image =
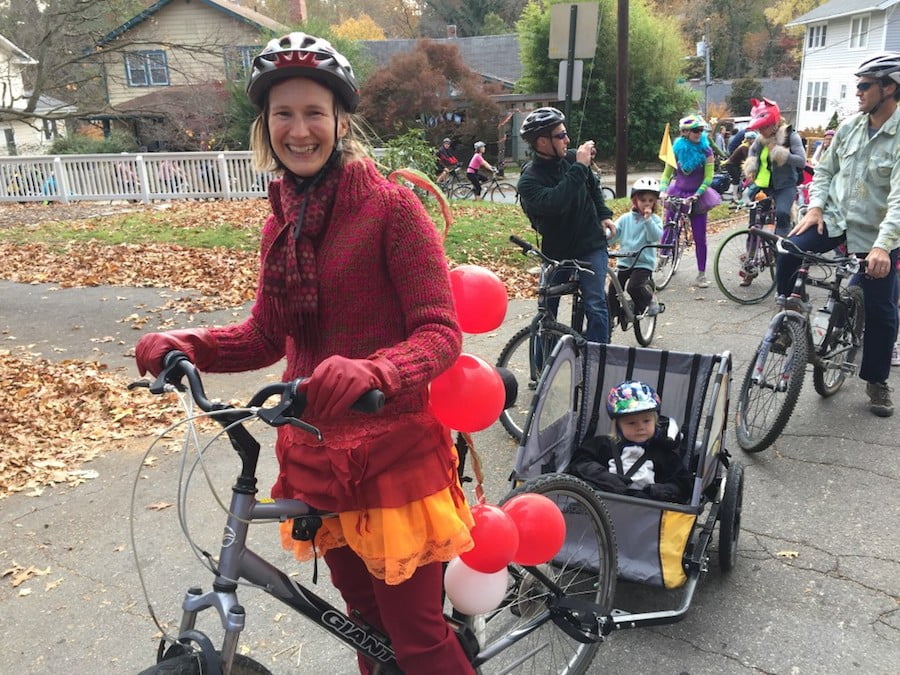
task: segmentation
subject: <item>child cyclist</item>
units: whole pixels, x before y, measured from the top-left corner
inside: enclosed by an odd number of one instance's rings
[[[663,229],[662,220],[656,213],[660,190],[658,179],[648,178],[638,178],[631,187],[632,210],[620,216],[616,223],[616,234],[610,239],[610,243],[617,243],[621,250],[638,252],[645,245],[659,243]],[[650,280],[652,271],[656,268],[657,248],[647,248],[636,258],[617,258],[617,274],[619,281],[629,294],[634,302],[634,313],[639,316],[646,311],[651,316],[659,313],[660,305],[655,301]],[[620,310],[619,301],[615,292],[607,291],[610,325]]]
[[[661,400],[652,387],[640,381],[625,381],[612,388],[607,396],[607,412],[612,421],[610,434],[589,439],[575,451],[567,471],[604,491],[671,502],[686,502],[690,495],[691,477],[682,461],[680,450],[681,435],[675,421],[659,414]]]
[[[483,166],[487,171],[496,172],[495,168],[485,160],[483,156],[486,149],[486,144],[482,141],[477,141],[474,145],[475,152],[470,161],[467,168],[467,176],[473,187],[476,200],[481,197],[481,185],[484,180],[479,171]]]

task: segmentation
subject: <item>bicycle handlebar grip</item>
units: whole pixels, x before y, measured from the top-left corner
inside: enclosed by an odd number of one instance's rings
[[[359,412],[374,413],[378,413],[383,407],[385,400],[385,395],[380,389],[372,389],[361,396],[351,407],[351,409]]]
[[[529,251],[533,250],[533,246],[529,243],[520,238],[515,235],[510,235],[509,240],[517,245],[525,251]]]

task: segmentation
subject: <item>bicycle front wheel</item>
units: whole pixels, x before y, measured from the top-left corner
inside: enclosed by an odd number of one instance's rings
[[[518,192],[516,187],[509,183],[496,183],[490,190],[489,195],[488,195],[491,202],[509,203],[518,203]]]
[[[581,479],[565,474],[550,474],[527,482],[506,496],[502,503],[524,493],[537,493],[549,498],[563,512],[566,528],[565,542],[559,553],[546,563],[531,568],[510,564],[509,569],[509,589],[502,605],[492,612],[472,618],[472,625],[481,646],[484,660],[477,658],[473,665],[484,675],[512,672],[573,675],[586,672],[600,645],[596,620],[610,613],[614,596],[617,570],[616,546],[613,526],[606,508],[597,492]],[[584,603],[575,608],[561,604],[569,600]],[[551,586],[534,573],[535,569],[549,580]],[[513,636],[521,638],[511,642],[503,642]]]
[[[460,182],[454,187],[449,195],[451,199],[456,199],[461,200],[474,198],[474,190],[471,184]]]
[[[744,451],[754,453],[769,447],[783,431],[796,405],[802,387],[808,353],[805,326],[798,321],[787,319],[782,322],[774,341],[767,349],[763,341],[749,364],[740,390],[737,413],[736,436],[739,445]]]
[[[201,667],[201,659],[199,654],[190,653],[167,659],[158,663],[154,666],[140,672],[139,675],[202,675],[209,672],[205,666]],[[240,654],[235,654],[231,670],[232,675],[272,675],[271,671],[256,661]]]
[[[861,342],[864,322],[863,290],[858,286],[851,286],[840,290],[841,303],[835,303],[835,309],[832,313],[826,335],[823,341],[823,352],[826,356],[822,359],[823,365],[813,365],[813,382],[816,392],[823,397],[829,397],[839,390],[846,378],[849,368],[855,361],[858,348]]]
[[[769,244],[747,230],[739,230],[726,237],[717,249],[714,260],[714,275],[717,286],[727,298],[739,304],[745,305],[758,303],[773,293],[775,286],[775,252]]]
[[[561,336],[568,335],[578,337],[578,333],[562,323],[552,322],[539,327],[529,325],[519,330],[502,349],[496,365],[508,369],[516,379],[518,390],[516,403],[501,413],[500,422],[514,440],[521,441],[527,420],[533,404],[534,393],[543,369],[544,362]]]
[[[682,242],[680,240],[678,229],[674,223],[670,223],[665,226],[661,241],[666,244],[670,244],[673,248],[661,249],[658,250],[657,259],[657,264],[654,276],[655,283],[658,290],[662,290],[668,285],[680,262]]]

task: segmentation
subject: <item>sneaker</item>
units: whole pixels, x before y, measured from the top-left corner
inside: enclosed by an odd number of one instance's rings
[[[891,362],[891,366],[900,366],[900,343],[895,343],[892,353]]]
[[[645,311],[645,315],[649,317],[658,315],[661,311],[661,307],[659,303],[654,299],[648,306]]]
[[[753,280],[758,276],[758,272],[756,270],[742,269],[739,272],[739,276],[741,277],[740,286],[745,287],[750,286]]]
[[[869,398],[869,408],[872,413],[880,417],[890,417],[893,413],[893,405],[890,396],[891,388],[885,383],[869,382],[866,386],[866,392]]]
[[[709,288],[709,283],[704,273],[700,272],[697,277],[695,284],[698,288]]]

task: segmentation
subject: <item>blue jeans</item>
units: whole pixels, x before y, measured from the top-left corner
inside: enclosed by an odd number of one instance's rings
[[[590,262],[594,274],[579,273],[579,283],[584,300],[587,328],[584,334],[589,341],[603,343],[607,343],[609,339],[609,318],[606,295],[606,284],[608,261],[608,252],[605,247],[591,252],[586,256],[579,256],[578,259]],[[552,283],[562,283],[568,278],[569,272],[562,270],[552,279]],[[556,317],[558,311],[559,298],[550,298],[547,305]]]
[[[898,315],[897,311],[898,289],[896,267],[898,248],[890,252],[891,264],[890,273],[884,278],[876,279],[860,274],[851,282],[862,287],[864,297],[864,337],[859,377],[867,382],[886,382],[891,370],[891,356],[898,330]],[[827,252],[845,240],[843,236],[833,237],[818,233],[816,228],[812,228],[789,239],[803,250]],[[776,265],[777,294],[788,295],[793,287],[793,278],[801,262],[799,258],[785,254],[779,254]]]

